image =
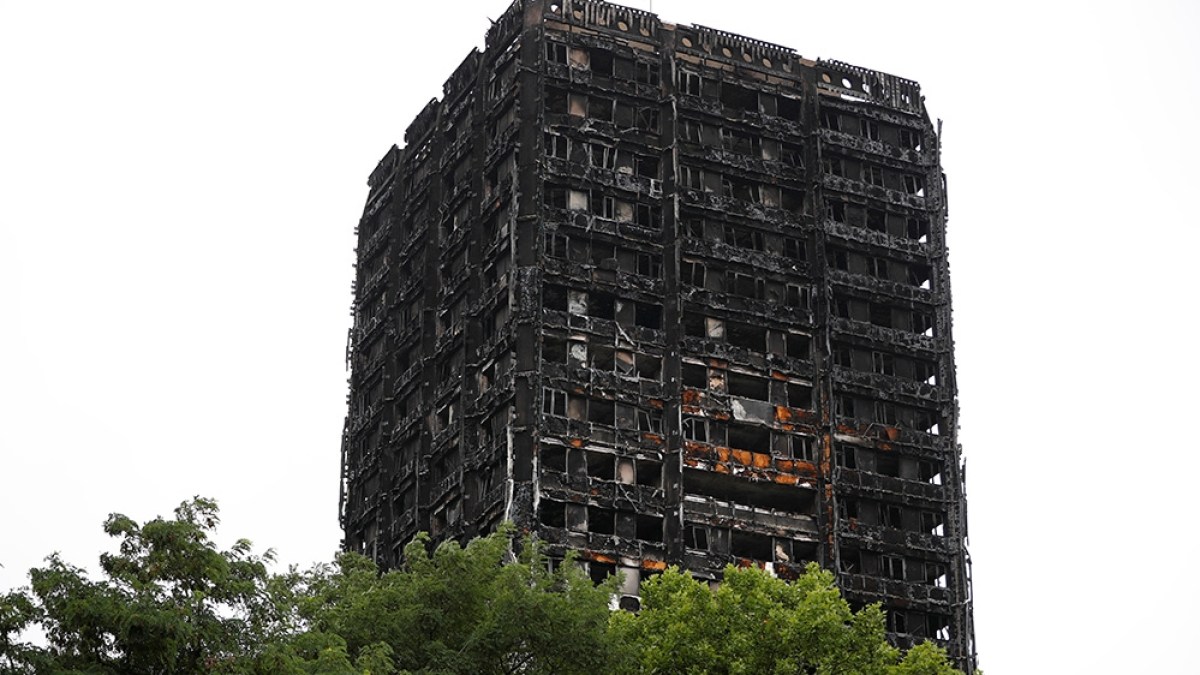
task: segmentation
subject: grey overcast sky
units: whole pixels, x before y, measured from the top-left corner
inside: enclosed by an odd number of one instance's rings
[[[337,486],[355,226],[366,196],[365,177],[406,126],[507,5],[506,0],[443,2],[0,2],[0,565],[0,590],[11,588],[51,550],[91,567],[108,542],[99,525],[112,510],[145,520],[196,494],[216,497],[223,507],[223,538],[248,537],[300,565],[329,558],[338,545]],[[666,20],[711,26],[793,47],[806,57],[832,58],[919,80],[932,117],[945,119],[943,142],[951,209],[949,230],[979,652],[987,673],[1196,672],[1190,643],[1200,632],[1196,486],[1200,452],[1185,423],[1197,412],[1198,359],[1189,351],[1196,327],[1198,105],[1200,101],[1200,5],[1186,2],[803,2],[659,0],[652,9]]]

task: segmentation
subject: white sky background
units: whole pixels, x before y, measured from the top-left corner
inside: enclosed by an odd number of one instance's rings
[[[109,544],[99,525],[112,510],[147,520],[195,493],[221,502],[224,541],[243,536],[278,550],[284,562],[328,561],[338,545],[337,490],[355,225],[366,197],[365,177],[484,33],[507,1],[328,3],[0,2],[0,565],[0,591],[23,583],[27,569],[53,550],[89,567]],[[652,8],[667,21],[701,24],[795,47],[803,56],[831,58],[919,80],[932,116],[945,119],[943,164],[949,176],[956,343],[974,565],[978,648],[987,673],[1180,672],[1196,665],[1189,652],[1200,626],[1195,489],[1200,462],[1187,426],[1196,411],[1197,195],[1200,6],[1182,2],[968,3],[704,1],[660,0]]]

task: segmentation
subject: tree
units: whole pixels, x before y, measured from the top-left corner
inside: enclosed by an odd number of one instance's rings
[[[335,635],[345,639],[349,654],[391,653],[396,669],[422,673],[536,674],[543,673],[591,673],[608,660],[607,626],[609,615],[608,601],[616,580],[598,587],[571,561],[552,567],[535,541],[526,540],[519,555],[512,554],[512,526],[506,524],[496,533],[461,546],[447,541],[430,554],[428,535],[421,534],[405,548],[406,568],[379,574],[372,562],[355,554],[342,554],[332,568],[319,569],[306,580],[300,611],[311,627],[311,634]]]
[[[739,568],[727,565],[722,582],[716,592],[674,567],[642,584],[643,608],[639,614],[614,613],[610,624],[615,638],[633,647],[637,670],[646,674],[685,673],[736,674],[797,673],[887,675],[951,675],[958,672],[949,663],[943,651],[929,643],[918,646],[903,656],[885,641],[884,615],[877,605],[854,613],[839,593],[831,573],[810,562],[805,574],[789,584],[755,567]]]
[[[30,589],[7,594],[0,602],[0,665],[11,672],[152,673],[198,672],[213,669],[216,664],[238,661],[285,628],[279,608],[272,602],[266,564],[272,560],[271,552],[255,556],[248,540],[237,541],[229,551],[219,551],[209,537],[219,522],[216,502],[198,497],[177,507],[174,519],[157,518],[141,525],[124,515],[112,514],[103,525],[109,535],[122,538],[118,553],[101,555],[102,580],[91,581],[84,570],[63,561],[56,553],[48,557],[46,566],[30,570]],[[45,632],[47,646],[40,648],[16,642],[18,633],[33,625]]]
[[[642,584],[643,608],[638,614],[610,610],[609,602],[620,581],[615,577],[596,587],[571,557],[556,564],[547,559],[538,541],[527,538],[516,548],[512,525],[463,546],[450,540],[431,551],[430,538],[422,533],[405,548],[405,568],[381,573],[372,561],[351,552],[304,572],[268,573],[272,553],[254,554],[250,542],[242,539],[223,552],[210,539],[219,521],[216,503],[199,497],[181,504],[173,519],[157,518],[141,525],[118,513],[105,521],[105,531],[121,540],[117,554],[101,556],[101,579],[91,580],[84,571],[51,554],[44,566],[30,571],[30,587],[0,595],[0,673],[176,673],[392,675],[423,674],[541,675],[604,672],[623,674],[861,673],[867,675],[951,675],[955,672],[940,649],[924,643],[903,654],[885,643],[883,613],[875,605],[854,613],[840,596],[831,574],[814,565],[790,584],[757,569],[728,567],[718,591],[674,568]],[[44,647],[20,642],[27,629],[41,629],[47,638]]]

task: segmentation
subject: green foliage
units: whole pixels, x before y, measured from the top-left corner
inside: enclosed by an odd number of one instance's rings
[[[610,623],[614,638],[634,647],[638,669],[643,673],[699,673],[736,675],[796,673],[886,675],[947,675],[958,672],[950,666],[943,651],[932,645],[921,645],[904,656],[886,643],[883,611],[873,605],[855,614],[841,597],[831,573],[810,562],[805,574],[789,584],[756,568],[726,567],[723,581],[716,592],[674,567],[642,584],[643,610],[638,614],[613,613]]]
[[[181,505],[172,519],[158,518],[141,525],[124,515],[110,515],[104,530],[121,541],[117,553],[102,556],[99,581],[52,554],[44,566],[30,571],[30,587],[0,595],[0,673],[160,673],[440,675],[451,674],[695,673],[722,674],[795,673],[890,675],[951,675],[956,672],[938,647],[924,643],[902,654],[884,641],[884,617],[877,606],[853,613],[837,591],[832,574],[812,564],[801,578],[789,584],[754,568],[728,568],[717,591],[674,568],[642,584],[643,608],[639,614],[609,611],[609,600],[620,581],[614,577],[597,588],[571,559],[551,566],[537,541],[526,539],[514,554],[512,526],[463,546],[447,541],[431,552],[429,538],[421,534],[405,548],[406,568],[381,573],[372,561],[352,553],[305,572],[268,573],[271,552],[256,556],[245,539],[223,552],[209,539],[219,521],[216,503],[199,497]],[[29,629],[41,629],[47,644],[36,647],[19,639]]]
[[[448,541],[429,554],[427,536],[419,536],[405,548],[406,569],[379,574],[372,562],[353,554],[342,554],[332,569],[317,570],[309,580],[301,611],[313,631],[344,637],[350,654],[356,654],[364,666],[382,661],[382,647],[387,647],[397,668],[418,673],[590,673],[607,658],[606,627],[609,618],[608,599],[612,586],[596,588],[575,564],[562,564],[552,571],[538,544],[527,540],[518,558],[511,553],[511,527],[504,527],[496,534],[470,542],[465,548]]]
[[[124,515],[112,514],[104,524],[105,532],[121,539],[118,553],[101,555],[102,581],[90,580],[83,569],[64,562],[56,553],[47,558],[45,567],[31,569],[29,590],[7,595],[0,606],[3,635],[0,666],[15,672],[162,673],[211,671],[214,665],[238,659],[249,646],[261,644],[275,634],[278,612],[269,598],[267,566],[272,554],[253,555],[250,542],[241,540],[228,551],[219,551],[209,537],[219,522],[216,502],[198,497],[177,507],[174,519],[157,518],[141,525]],[[32,624],[43,629],[48,644],[43,649],[15,643],[15,635]]]

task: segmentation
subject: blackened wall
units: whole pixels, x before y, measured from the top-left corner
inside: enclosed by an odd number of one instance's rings
[[[896,644],[932,639],[944,643],[968,670],[974,663],[964,496],[959,462],[943,184],[936,137],[915,82],[839,63],[807,60],[789,49],[712,29],[665,24],[652,14],[597,1],[514,3],[489,32],[484,50],[470,53],[373,174],[359,237],[341,511],[347,546],[394,565],[412,534],[427,529],[436,539],[473,537],[507,519],[547,541],[554,554],[577,549],[596,579],[620,570],[626,579],[622,605],[636,608],[639,581],[675,563],[715,581],[726,563],[762,565],[787,578],[812,560],[834,570],[853,604],[883,601]]]

